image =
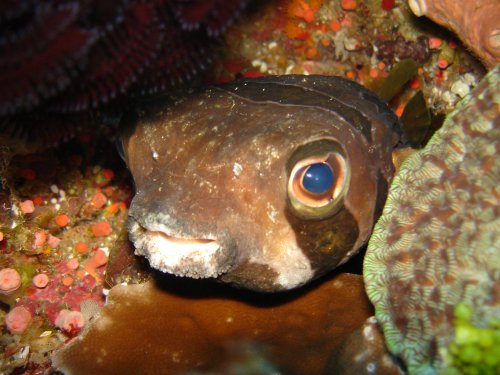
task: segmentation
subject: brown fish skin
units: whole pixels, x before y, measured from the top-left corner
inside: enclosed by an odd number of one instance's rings
[[[135,181],[136,191],[129,213],[129,233],[139,255],[145,255],[153,267],[175,275],[199,278],[214,277],[241,287],[270,292],[298,287],[345,262],[366,242],[385,199],[387,187],[393,175],[391,157],[392,149],[402,139],[398,119],[370,92],[353,82],[337,77],[291,75],[239,81],[227,85],[211,87],[178,98],[160,97],[143,104],[133,116],[127,116],[123,137],[124,155]],[[334,206],[329,214],[315,217],[315,207],[310,213],[304,214],[291,203],[288,184],[293,164],[307,158],[333,154],[341,161],[335,184],[343,176],[341,193],[332,201]]]

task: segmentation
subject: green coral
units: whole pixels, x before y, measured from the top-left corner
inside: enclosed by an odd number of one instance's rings
[[[472,320],[473,314],[473,308],[467,305],[462,303],[456,306],[454,311],[455,321],[454,319],[455,336],[454,340],[444,354],[448,369],[443,371],[443,375],[456,375],[460,374],[469,375],[494,375],[500,373],[500,318],[493,318],[485,329],[475,325]]]

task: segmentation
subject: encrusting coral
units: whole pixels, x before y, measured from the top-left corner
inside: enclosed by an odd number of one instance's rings
[[[107,303],[98,319],[84,332],[56,354],[53,359],[55,367],[67,374],[168,374],[185,373],[189,370],[212,370],[226,360],[232,360],[230,349],[237,342],[252,342],[264,349],[263,354],[268,357],[287,373],[306,374],[321,374],[332,351],[347,335],[361,325],[372,312],[363,290],[362,277],[350,274],[339,274],[334,278],[312,288],[289,294],[273,295],[250,294],[211,283],[175,278],[167,278],[163,289],[153,281],[129,286],[118,285],[111,289]]]
[[[471,306],[470,324],[480,329],[496,329],[497,335],[500,310],[499,286],[500,282],[500,192],[498,182],[500,178],[500,66],[491,71],[448,118],[424,149],[410,156],[403,164],[391,187],[384,211],[373,232],[364,261],[364,278],[368,295],[375,306],[376,316],[383,329],[389,350],[404,361],[410,373],[427,374],[450,367],[450,345],[460,334],[454,323],[456,306],[460,304]],[[494,365],[493,373],[498,373],[498,364]]]
[[[455,32],[462,40],[487,66],[491,68],[500,62],[500,24],[498,21],[500,14],[500,2],[497,0],[469,0],[465,1],[447,0],[409,0],[408,3],[412,11],[418,16],[427,16],[435,22]]]

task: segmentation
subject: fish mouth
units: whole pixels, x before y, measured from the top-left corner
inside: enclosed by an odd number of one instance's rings
[[[231,268],[233,258],[226,247],[212,235],[197,237],[189,237],[174,231],[163,224],[158,223],[146,226],[142,225],[134,218],[129,217],[128,229],[130,238],[135,246],[135,254],[144,256],[148,259],[151,266],[161,271],[179,276],[185,276],[195,278],[202,278],[217,277],[226,272]]]

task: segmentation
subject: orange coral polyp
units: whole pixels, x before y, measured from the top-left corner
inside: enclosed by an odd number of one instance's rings
[[[20,306],[16,306],[6,315],[5,319],[5,323],[7,328],[11,333],[16,334],[21,334],[27,329],[31,322],[32,318],[31,312],[24,307]]]
[[[13,292],[18,289],[21,285],[21,278],[19,273],[15,269],[11,268],[5,268],[0,270],[0,294],[9,294]]]

